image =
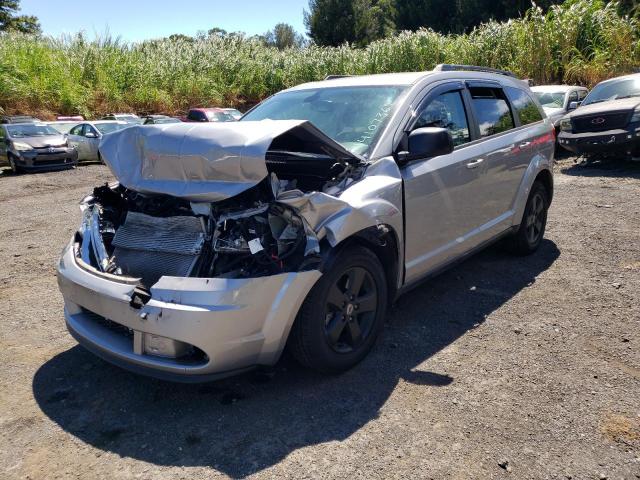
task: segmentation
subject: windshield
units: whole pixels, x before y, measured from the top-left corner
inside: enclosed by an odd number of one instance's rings
[[[142,119],[134,115],[115,115],[115,118],[120,121],[122,121],[133,124],[138,124],[142,123]]]
[[[101,134],[107,134],[121,129],[127,126],[127,125],[122,124],[118,123],[97,123],[93,125],[98,129]]]
[[[640,75],[636,78],[628,79],[619,81],[603,83],[596,86],[589,94],[583,102],[582,105],[584,105],[634,96],[640,96]]]
[[[210,122],[231,122],[237,120],[228,112],[207,112],[206,114]]]
[[[358,154],[366,154],[377,135],[383,129],[396,101],[406,88],[402,86],[368,86],[366,87],[343,87],[323,88],[285,92],[272,96],[247,114],[239,121],[257,121],[265,119],[282,120],[308,120],[327,135],[353,153]]]
[[[564,107],[565,92],[534,92],[538,100],[543,108],[548,109],[558,109]]]
[[[176,123],[177,123],[181,121],[175,118],[156,118],[151,120],[153,121],[152,122],[156,124]]]
[[[6,128],[8,133],[11,138],[16,138],[35,137],[59,135],[61,133],[48,125],[26,124],[24,125],[8,125]]]
[[[62,122],[60,123],[54,123],[50,125],[53,128],[59,132],[63,134],[69,133],[69,132],[74,126],[78,125],[78,122],[68,122],[66,123]]]

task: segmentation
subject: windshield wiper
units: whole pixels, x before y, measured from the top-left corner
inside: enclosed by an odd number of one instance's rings
[[[640,97],[640,93],[633,93],[635,94],[631,94],[623,96],[618,97],[615,99],[622,99],[636,97]]]

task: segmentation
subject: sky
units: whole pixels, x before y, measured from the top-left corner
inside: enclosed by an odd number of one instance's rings
[[[276,23],[283,22],[291,24],[298,32],[305,33],[303,21],[303,11],[308,5],[308,0],[164,0],[95,0],[87,2],[74,2],[67,0],[21,0],[21,14],[34,15],[38,17],[44,34],[56,36],[83,31],[91,37],[108,32],[114,37],[119,37],[123,40],[134,41],[163,37],[176,33],[191,35],[217,27],[230,31],[243,31],[250,35],[261,34],[271,29]]]

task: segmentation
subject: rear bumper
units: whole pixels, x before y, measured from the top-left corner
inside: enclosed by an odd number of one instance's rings
[[[78,159],[78,154],[76,149],[72,148],[65,148],[61,149],[55,149],[52,153],[36,152],[18,152],[16,159],[16,165],[25,170],[44,170],[49,169],[71,167],[77,165]]]
[[[141,309],[130,305],[136,282],[99,273],[76,258],[73,240],[63,253],[58,266],[58,284],[64,298],[66,325],[73,337],[90,351],[110,362],[135,372],[169,380],[188,382],[206,381],[234,374],[257,365],[273,365],[279,358],[298,310],[310,290],[321,275],[319,271],[288,273],[267,277],[240,279],[162,277],[151,289],[151,298]],[[162,341],[189,344],[203,355],[169,358],[147,353],[143,342],[158,338]]]
[[[640,146],[640,129],[636,123],[632,127],[607,131],[579,133],[561,132],[558,137],[558,142],[561,146],[570,151],[577,154],[605,153],[623,151],[632,151]]]

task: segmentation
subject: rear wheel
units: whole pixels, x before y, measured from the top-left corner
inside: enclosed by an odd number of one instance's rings
[[[289,338],[289,348],[296,359],[303,365],[323,372],[332,373],[343,371],[354,366],[364,358],[371,349],[383,326],[387,301],[387,287],[383,268],[376,256],[366,248],[357,246],[348,248],[339,253],[309,294],[301,308]]]
[[[513,253],[521,255],[527,255],[536,251],[541,243],[545,233],[549,203],[549,198],[547,190],[541,182],[535,181],[529,195],[522,220],[518,230],[512,237],[508,239],[508,247]]]

